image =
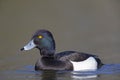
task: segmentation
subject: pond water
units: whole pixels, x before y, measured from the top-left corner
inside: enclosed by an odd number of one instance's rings
[[[79,71],[52,71],[52,70],[38,71],[40,72],[34,71],[34,66],[31,65],[25,66],[23,68],[15,70],[7,70],[9,71],[5,70],[0,72],[0,80],[119,80],[120,78],[120,64],[106,64],[98,70],[96,71],[83,72]]]

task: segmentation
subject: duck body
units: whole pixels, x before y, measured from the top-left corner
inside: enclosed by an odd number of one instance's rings
[[[86,53],[74,51],[64,51],[59,53],[55,53],[55,43],[52,33],[47,30],[38,30],[33,36],[30,42],[20,50],[29,50],[33,48],[38,48],[40,52],[40,56],[41,55],[39,59],[38,60],[35,65],[35,69],[36,71],[41,70],[66,70],[83,71],[94,71],[100,68],[103,64],[99,58],[98,57],[98,56]]]

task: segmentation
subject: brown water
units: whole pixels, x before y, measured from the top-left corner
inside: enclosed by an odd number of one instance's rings
[[[119,80],[120,78],[120,72],[119,74],[120,68],[119,64],[120,62],[120,8],[120,1],[118,0],[110,1],[112,0],[56,0],[48,0],[50,1],[40,0],[0,0],[0,38],[0,80],[15,80],[13,79],[22,80],[20,79],[29,80],[39,80],[46,80],[51,77],[52,75],[51,80],[76,80],[80,79],[81,73],[81,71],[77,77],[79,78],[74,77],[74,75],[69,72],[61,73],[48,71],[44,72],[36,73],[33,68],[36,61],[39,57],[38,55],[39,55],[38,51],[35,49],[25,52],[20,52],[19,49],[25,45],[29,40],[34,32],[39,29],[46,29],[50,30],[53,34],[55,38],[56,42],[56,51],[58,52],[66,50],[75,50],[94,54],[99,56],[104,63],[107,64],[105,67],[98,71],[94,72],[91,73],[94,74],[99,74],[99,76],[95,78],[91,78],[87,80]],[[46,79],[46,75],[49,75]],[[29,66],[29,68],[27,67],[25,66]]]

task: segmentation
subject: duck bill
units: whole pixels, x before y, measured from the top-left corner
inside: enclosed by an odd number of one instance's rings
[[[21,51],[26,50],[30,50],[36,47],[36,46],[33,40],[32,39],[29,43],[22,48],[21,47]]]

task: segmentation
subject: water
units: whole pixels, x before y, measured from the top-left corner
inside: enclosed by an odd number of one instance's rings
[[[4,71],[0,72],[0,80],[104,80],[105,76],[107,78],[109,78],[109,80],[118,80],[120,79],[119,75],[120,77],[120,64],[107,64],[103,66],[103,67],[96,71],[89,71],[85,72],[77,71],[55,71],[49,70],[41,71],[37,72],[39,71],[34,71],[34,66],[31,65],[25,66],[23,68],[16,70],[12,70]],[[112,79],[111,77],[112,75]]]

